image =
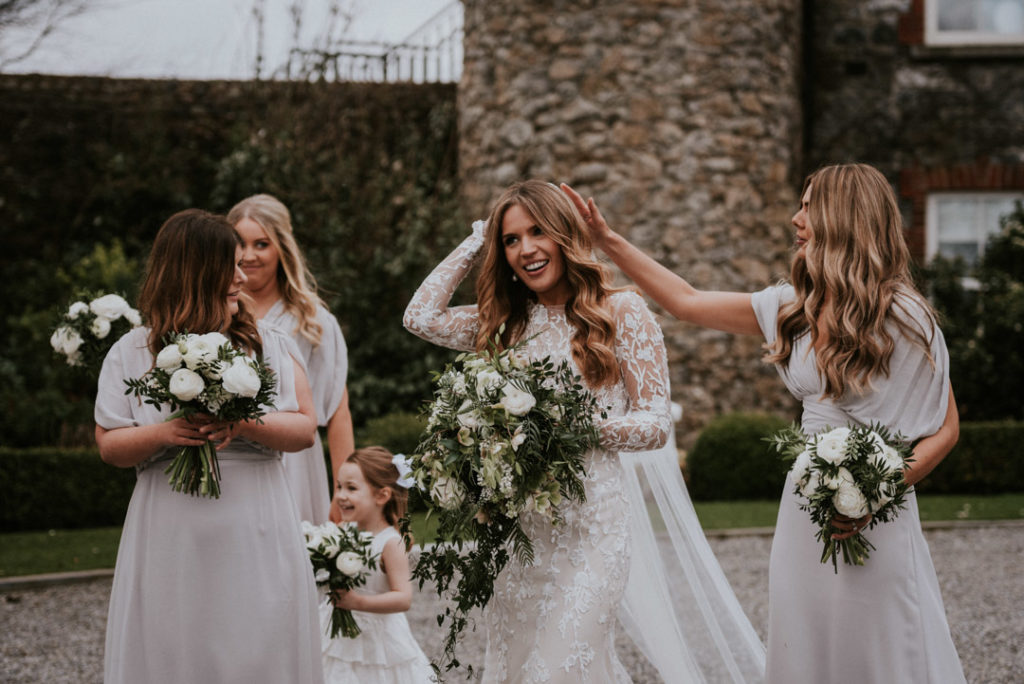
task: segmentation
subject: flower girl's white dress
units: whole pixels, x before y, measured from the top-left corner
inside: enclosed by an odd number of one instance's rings
[[[104,670],[106,684],[179,684],[185,682],[217,682],[223,684],[317,684],[322,681],[316,590],[293,499],[286,483],[281,452],[238,438],[218,454],[222,478],[220,499],[196,497],[173,491],[164,472],[175,449],[164,449],[137,466],[137,480],[126,516],[116,562],[107,623]],[[125,378],[140,378],[155,362],[147,346],[148,328],[139,327],[124,335],[109,351],[100,373],[95,411],[96,424],[108,429],[154,424],[167,419],[169,412],[125,395]],[[300,356],[290,337],[261,323],[259,327],[266,364],[277,373],[276,410],[297,411],[292,359]]]
[[[387,613],[383,614],[351,611],[362,633],[353,639],[340,636],[331,640],[329,636],[329,626],[332,609],[330,603],[325,600],[320,604],[325,684],[427,684],[435,681],[432,667],[413,636],[404,613]],[[369,574],[366,584],[355,591],[366,594],[381,594],[390,590],[387,577],[378,563],[377,568]],[[378,556],[390,540],[396,539],[402,544],[401,536],[395,528],[388,527],[375,535],[371,547],[371,553]]]

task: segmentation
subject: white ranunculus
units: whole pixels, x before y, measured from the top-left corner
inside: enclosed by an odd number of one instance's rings
[[[83,340],[77,331],[72,328],[65,326],[59,326],[51,336],[50,343],[54,350],[68,357],[68,362],[72,364],[76,362],[79,355],[79,349],[83,343]]]
[[[890,446],[886,445],[881,450],[882,459],[890,472],[902,472],[905,468],[905,463],[897,450]]]
[[[307,538],[318,528],[309,521],[307,520],[302,520],[300,523],[300,529]]]
[[[446,477],[439,477],[432,486],[430,491],[431,497],[438,505],[448,510],[454,510],[460,506],[464,497],[461,487],[458,482]]]
[[[200,375],[186,368],[180,368],[171,375],[169,385],[169,392],[181,401],[190,401],[199,395],[205,387],[205,383]]]
[[[165,371],[169,372],[180,367],[183,359],[178,344],[170,344],[162,349],[158,354],[155,362],[157,367]]]
[[[97,339],[105,339],[111,330],[111,321],[102,316],[96,316],[90,324],[90,330]]]
[[[800,487],[801,494],[808,499],[815,493],[820,483],[820,476],[819,471],[813,470],[808,473],[806,482],[803,483]]]
[[[234,395],[250,398],[255,397],[258,393],[261,385],[258,373],[245,357],[236,357],[230,367],[222,373],[222,383],[225,390]]]
[[[487,368],[476,375],[476,389],[478,397],[484,399],[490,390],[499,388],[505,383],[504,379],[499,372],[491,368]]]
[[[853,483],[854,479],[851,473],[845,468],[840,467],[836,475],[834,476],[822,475],[822,480],[831,490],[836,490],[844,483]]]
[[[81,301],[77,301],[70,305],[67,315],[71,318],[76,318],[90,311],[89,305]]]
[[[130,308],[125,312],[124,316],[128,321],[132,327],[137,327],[141,325],[142,321],[140,314],[135,308]]]
[[[850,431],[847,427],[833,429],[827,433],[816,436],[817,454],[826,461],[833,464],[838,464],[844,461],[846,457],[846,446]]]
[[[204,372],[207,377],[213,380],[221,380],[225,372],[233,365],[227,361],[215,361],[208,366]]]
[[[838,489],[833,497],[833,502],[837,511],[842,514],[854,519],[863,517],[869,512],[866,498],[855,484],[844,480],[840,484]]]
[[[795,459],[791,470],[794,480],[799,482],[805,478],[812,464],[812,458],[810,452],[805,449]]]
[[[511,414],[518,416],[526,415],[536,404],[536,399],[528,392],[523,391],[509,384],[502,387],[502,399],[499,405]]]
[[[325,569],[321,568],[316,570],[314,578],[316,582],[320,584],[324,583],[328,581],[330,577],[330,573]]]
[[[230,344],[230,340],[226,336],[219,332],[211,332],[199,336],[199,339],[214,350],[214,356],[220,347],[226,344]]]
[[[337,569],[343,574],[349,577],[355,577],[360,573],[363,567],[363,563],[359,554],[350,551],[339,554],[335,562]]]
[[[307,549],[312,550],[318,550],[323,543],[323,538],[319,530],[315,529],[310,533],[308,534],[306,544]]]
[[[92,300],[89,305],[90,310],[98,316],[111,320],[115,320],[123,315],[131,308],[127,301],[121,296],[114,294],[107,294]]]
[[[188,335],[185,341],[186,345],[186,349],[183,353],[183,359],[186,365],[189,369],[194,370],[202,363],[207,363],[211,362],[217,358],[217,348],[213,346],[201,336],[197,335]]]

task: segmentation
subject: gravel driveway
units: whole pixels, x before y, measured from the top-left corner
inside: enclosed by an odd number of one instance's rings
[[[969,682],[973,684],[1024,683],[1024,578],[1019,569],[1024,553],[1024,521],[929,528],[926,533],[942,589],[949,622]],[[90,684],[102,682],[102,658],[105,618],[111,582],[109,576],[91,580],[31,588],[14,582],[0,582],[0,683]],[[712,547],[756,630],[764,638],[767,619],[767,567],[771,537],[763,534],[712,536]],[[434,620],[436,601],[429,593],[417,595],[408,619],[427,656],[438,655],[442,638]],[[661,681],[625,638],[619,640],[620,655],[638,684]],[[470,632],[461,646],[460,659],[478,665],[482,660],[483,634]],[[451,681],[466,681],[464,677],[452,676]]]

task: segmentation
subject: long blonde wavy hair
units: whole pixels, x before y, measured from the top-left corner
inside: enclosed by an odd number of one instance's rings
[[[502,225],[505,214],[510,207],[518,205],[528,214],[540,229],[560,247],[565,263],[565,271],[572,293],[565,305],[566,317],[576,330],[571,342],[573,359],[590,386],[598,387],[618,381],[619,370],[614,351],[616,325],[607,300],[608,296],[619,290],[611,285],[612,279],[609,270],[593,258],[591,242],[580,215],[567,197],[554,185],[536,179],[513,184],[499,197],[490,214],[484,256],[476,283],[477,304],[480,326],[476,343],[477,350],[484,350],[504,325],[499,347],[508,347],[521,339],[527,323],[529,305],[537,299],[535,294],[520,281],[512,281],[513,271],[506,258],[502,237]]]
[[[235,227],[242,219],[247,218],[255,222],[263,229],[279,255],[277,278],[280,293],[286,310],[296,317],[298,322],[296,331],[312,343],[314,347],[319,345],[323,330],[316,319],[317,305],[323,303],[317,292],[316,282],[305,261],[295,239],[289,211],[285,205],[276,198],[268,194],[257,194],[238,202],[227,214],[228,221]]]
[[[765,361],[788,366],[795,338],[808,333],[816,355],[817,368],[825,383],[825,396],[840,399],[848,390],[860,394],[870,389],[872,377],[889,374],[889,364],[896,344],[889,325],[930,355],[930,342],[936,326],[934,309],[914,286],[909,270],[909,252],[905,242],[900,211],[890,184],[878,170],[862,163],[826,166],[807,177],[802,195],[810,188],[807,216],[811,236],[803,255],[794,257],[790,275],[797,297],[780,308],[776,341],[766,347]],[[919,307],[931,322],[928,331],[915,322],[909,309]]]

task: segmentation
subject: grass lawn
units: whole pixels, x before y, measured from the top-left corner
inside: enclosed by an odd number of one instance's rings
[[[108,568],[113,568],[121,530],[119,526],[78,530],[57,530],[0,534],[0,578],[34,574]],[[1024,519],[1024,493],[986,496],[957,495],[923,496],[918,499],[921,518],[926,521]],[[694,503],[698,516],[704,529],[720,529],[774,526],[778,501],[715,501]],[[414,518],[412,529],[415,539],[422,542],[432,540],[433,524],[419,515]]]

